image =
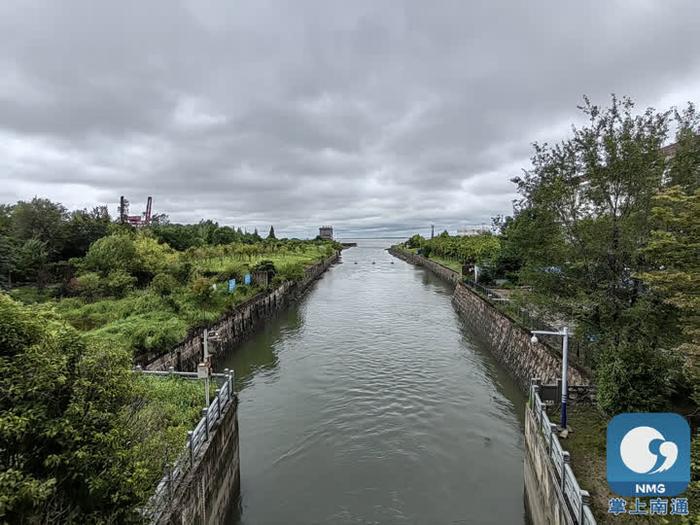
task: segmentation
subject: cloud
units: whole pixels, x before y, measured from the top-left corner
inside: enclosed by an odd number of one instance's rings
[[[673,3],[614,1],[591,4],[571,1],[543,3],[504,2],[476,4],[464,2],[374,1],[205,0],[97,3],[91,1],[7,0],[0,5],[0,199],[6,203],[39,195],[62,201],[70,208],[109,204],[113,212],[121,194],[135,205],[153,194],[155,210],[181,222],[209,218],[237,226],[265,229],[272,223],[280,235],[313,236],[319,224],[332,223],[342,235],[407,234],[435,223],[438,229],[488,222],[491,216],[509,212],[515,189],[508,181],[527,165],[532,140],[557,140],[567,133],[583,93],[604,104],[612,92],[631,95],[642,104],[677,104],[700,99],[699,4],[692,0]]]

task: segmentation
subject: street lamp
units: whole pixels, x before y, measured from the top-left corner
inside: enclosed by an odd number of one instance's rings
[[[564,327],[561,331],[548,331],[534,330],[530,332],[533,334],[531,340],[534,344],[538,342],[537,335],[550,335],[561,336],[563,337],[562,348],[562,383],[561,406],[561,415],[560,426],[564,431],[567,427],[567,393],[568,389],[567,382],[568,360],[568,347],[569,331],[568,327]]]

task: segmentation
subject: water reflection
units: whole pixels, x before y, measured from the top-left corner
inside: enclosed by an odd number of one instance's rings
[[[523,523],[522,484],[522,396],[488,351],[467,331],[450,303],[451,287],[426,271],[393,258],[383,250],[391,243],[359,241],[361,245],[343,253],[344,264],[333,267],[298,305],[289,309],[253,338],[225,356],[220,367],[234,367],[239,383],[242,498],[232,510],[232,521],[244,524],[291,523]]]

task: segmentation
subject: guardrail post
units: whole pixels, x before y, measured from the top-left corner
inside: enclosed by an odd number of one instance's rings
[[[194,451],[193,436],[194,432],[192,431],[187,431],[187,442],[189,451],[190,459],[190,465],[192,466],[194,462]]]
[[[230,400],[232,396],[231,395],[231,391],[230,376],[231,372],[230,369],[226,368],[225,370],[224,368],[225,379],[227,387],[227,400]]]
[[[549,447],[550,455],[553,448],[553,441],[557,426],[556,424],[550,423],[549,442]]]
[[[202,415],[205,419],[205,438],[208,442],[209,438],[209,421],[208,408],[203,408],[202,411]]]
[[[590,505],[590,495],[588,491],[584,490],[580,490],[581,502],[581,506],[579,510],[579,522],[583,524],[584,516],[584,507]]]
[[[569,452],[565,451],[563,451],[563,464],[562,468],[561,487],[562,493],[564,493],[565,489],[566,470],[566,466],[570,463],[570,456]]]
[[[171,367],[168,367],[168,372],[170,376],[174,375],[175,369],[173,366],[169,366]]]
[[[134,371],[139,373],[143,372],[142,366],[140,365],[136,365],[134,369]]]
[[[167,471],[168,485],[168,501],[172,503],[173,497],[174,497],[172,483],[173,485],[172,466],[173,465],[167,464],[166,467]]]

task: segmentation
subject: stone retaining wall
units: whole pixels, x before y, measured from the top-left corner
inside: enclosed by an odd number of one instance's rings
[[[475,335],[484,341],[495,356],[517,381],[522,390],[526,392],[532,378],[538,378],[547,383],[554,383],[561,375],[561,356],[543,343],[532,343],[530,333],[509,317],[497,309],[486,300],[463,284],[461,274],[419,255],[392,248],[388,252],[407,262],[425,267],[455,286],[453,302],[460,315]],[[589,385],[588,373],[569,363],[569,385]],[[578,388],[576,393],[585,396]]]
[[[506,368],[516,380],[524,392],[528,390],[531,378],[539,378],[545,383],[555,383],[561,376],[561,356],[542,343],[533,343],[529,332],[460,282],[455,288],[453,302],[460,315],[475,333],[486,342],[495,356]],[[590,383],[585,373],[570,364],[568,374],[570,385],[581,385]]]
[[[257,295],[235,307],[232,311],[226,313],[216,322],[211,325],[208,329],[219,332],[221,338],[221,346],[228,347],[237,344],[254,332],[264,321],[286,306],[292,301],[297,299],[307,290],[311,283],[317,279],[333,264],[339,259],[339,252],[330,257],[306,269],[304,278],[298,282],[287,281],[269,291]],[[203,337],[201,329],[189,335],[185,340],[168,352],[159,356],[154,356],[139,363],[145,370],[168,370],[170,366],[181,371],[195,371],[198,363],[203,359]]]
[[[457,283],[461,282],[461,274],[423,256],[401,250],[391,248],[387,251],[392,255],[409,263],[419,266],[422,266],[427,268],[440,277],[449,282],[456,285]]]

